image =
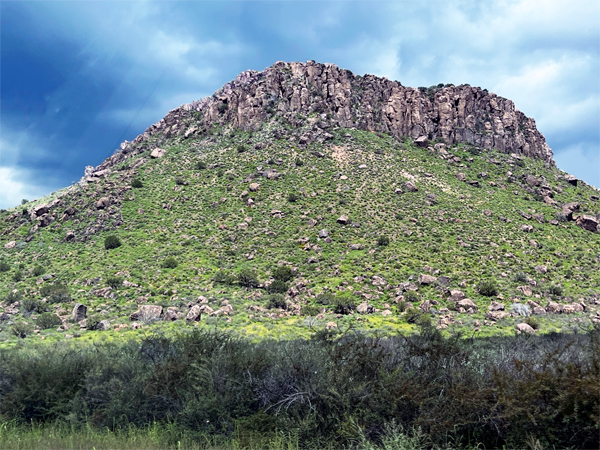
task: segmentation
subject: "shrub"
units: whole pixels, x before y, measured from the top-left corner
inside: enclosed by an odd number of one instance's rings
[[[334,296],[330,293],[326,292],[320,293],[322,294],[317,295],[316,300],[317,303],[323,305],[328,305],[333,304],[334,300]]]
[[[292,269],[288,266],[278,266],[273,272],[273,276],[275,280],[286,281],[290,281],[293,277],[294,275]]]
[[[10,265],[7,263],[3,261],[0,261],[0,273],[10,271]]]
[[[175,268],[178,266],[178,263],[175,258],[171,257],[167,257],[163,262],[161,265],[162,268],[174,269]]]
[[[120,240],[117,236],[113,235],[110,235],[106,237],[104,241],[104,245],[106,250],[114,249],[119,247],[122,245]]]
[[[219,169],[217,172],[217,177],[222,177],[224,175],[224,171],[223,169]]]
[[[29,201],[28,199],[22,199],[21,201],[21,205],[27,204]]]
[[[38,300],[32,299],[26,299],[21,302],[21,310],[23,315],[29,315],[35,313],[43,313],[45,310],[44,304]]]
[[[530,312],[529,311],[529,306],[524,304],[519,303],[515,303],[511,305],[511,311],[518,314],[522,316],[529,316]]]
[[[39,294],[43,297],[46,297],[49,303],[56,303],[67,302],[71,300],[71,297],[68,288],[60,282],[57,282],[52,285],[47,284],[42,287]]]
[[[342,314],[347,315],[352,311],[356,309],[356,301],[349,296],[339,296],[334,298],[333,307],[334,305],[334,312],[337,314]]]
[[[42,275],[45,273],[45,269],[41,266],[40,265],[36,265],[33,270],[33,275],[37,277]]]
[[[548,289],[548,293],[553,296],[562,296],[563,294],[563,289],[561,286],[557,285],[550,285]]]
[[[399,220],[403,220],[403,215],[399,213],[396,213],[395,216],[396,219]]]
[[[111,288],[116,289],[122,286],[123,280],[123,278],[115,276],[110,276],[109,274],[106,279],[106,284],[111,287]]]
[[[320,309],[318,306],[309,304],[302,307],[301,312],[302,315],[314,317],[320,313]]]
[[[303,159],[297,158],[296,157],[295,164],[295,165],[299,167],[304,165],[303,161],[301,160]]]
[[[13,281],[18,282],[22,280],[23,278],[23,274],[21,270],[17,270],[13,275]]]
[[[298,198],[297,194],[293,193],[289,193],[287,199],[290,202],[295,202],[299,199]]]
[[[267,297],[267,308],[272,309],[276,309],[278,308],[283,309],[287,309],[287,303],[286,303],[284,295],[280,294],[272,294]]]
[[[247,268],[243,268],[238,275],[238,281],[240,285],[246,287],[251,288],[255,288],[260,284],[256,273],[253,269]]]
[[[179,176],[175,178],[175,181],[176,185],[185,185],[186,183],[186,182],[184,178],[180,176]]]
[[[280,280],[274,280],[273,282],[266,287],[266,291],[271,294],[282,294],[286,293],[289,287],[287,282]]]
[[[22,300],[22,295],[20,292],[16,291],[17,292],[9,292],[4,299],[4,302],[8,305],[18,302]]]
[[[388,246],[390,241],[388,236],[380,236],[377,241],[377,245],[380,246]]]
[[[93,315],[95,316],[88,316],[86,319],[86,329],[91,331],[96,330],[97,327],[99,323],[102,319],[97,315]]]
[[[524,324],[525,323],[529,325],[535,330],[539,329],[540,328],[540,324],[539,320],[536,317],[530,316],[524,320]]]
[[[409,323],[417,323],[420,317],[423,313],[422,312],[419,308],[414,307],[410,307],[406,309],[405,320]]]
[[[14,324],[11,329],[11,333],[18,338],[23,339],[29,334],[30,334],[32,330],[30,326],[22,322],[17,322],[19,323]]]
[[[205,162],[203,161],[198,161],[196,164],[196,169],[201,170],[207,169],[206,168],[207,166]]]
[[[51,328],[55,328],[62,325],[62,320],[55,313],[47,312],[49,313],[44,313],[40,315],[37,319],[36,324],[42,330]]]
[[[142,188],[143,186],[143,185],[142,181],[136,178],[134,178],[131,182],[131,186],[134,188]]]
[[[420,301],[420,297],[418,293],[415,291],[410,290],[412,291],[407,291],[403,294],[405,301],[412,302],[412,303]]]
[[[236,149],[238,153],[242,153],[246,152],[247,149],[245,145],[238,145]]]
[[[218,270],[213,279],[214,282],[222,284],[231,285],[235,282],[235,277],[230,274],[229,274],[223,270]]]
[[[478,288],[480,294],[484,296],[490,297],[495,296],[498,294],[498,288],[494,280],[485,280],[481,282],[480,281]]]
[[[513,280],[514,282],[518,283],[522,283],[527,282],[527,275],[523,272],[518,272],[514,275]]]

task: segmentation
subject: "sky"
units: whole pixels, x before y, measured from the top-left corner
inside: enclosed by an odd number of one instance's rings
[[[405,86],[431,86],[439,83],[472,84],[513,100],[517,108],[534,119],[553,151],[558,167],[600,188],[600,1],[532,0],[326,1],[161,1],[1,1],[0,11],[0,209],[16,206],[24,199],[37,199],[81,179],[86,165],[97,166],[126,140],[131,140],[176,107],[210,95],[245,69],[262,70],[280,60],[330,62],[360,75],[372,74],[401,82]]]

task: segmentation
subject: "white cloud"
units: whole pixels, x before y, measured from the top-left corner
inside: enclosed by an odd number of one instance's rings
[[[54,187],[39,186],[32,182],[33,174],[27,170],[15,167],[0,167],[0,208],[6,209],[11,208],[20,204],[22,199],[34,200],[48,194],[57,188]]]

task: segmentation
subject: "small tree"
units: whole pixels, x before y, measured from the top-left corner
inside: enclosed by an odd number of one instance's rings
[[[273,272],[273,276],[276,280],[280,280],[286,282],[286,281],[290,281],[293,277],[294,275],[292,269],[288,266],[278,266]]]
[[[109,276],[111,275],[107,276],[106,281],[107,285],[114,289],[115,289],[119,288],[122,284],[123,282],[123,278],[115,276]]]
[[[106,237],[104,241],[104,245],[106,250],[114,249],[119,247],[122,245],[120,240],[117,236],[113,235],[110,235]]]
[[[390,241],[388,236],[383,235],[378,238],[377,245],[382,246],[388,246]]]
[[[201,170],[207,169],[206,168],[207,166],[205,162],[203,161],[198,161],[196,164],[196,169]]]
[[[131,186],[134,188],[142,188],[143,186],[143,185],[142,181],[137,178],[134,178],[131,183]]]
[[[259,281],[256,273],[253,269],[247,268],[243,268],[238,275],[238,280],[239,284],[245,287],[252,288],[259,286]]]
[[[288,283],[277,279],[267,286],[266,291],[271,294],[283,294],[287,292],[288,288]]]
[[[286,309],[287,308],[287,304],[285,300],[285,297],[281,294],[273,294],[268,296],[267,308],[272,309],[278,308],[282,309]]]
[[[169,257],[165,259],[161,266],[163,268],[175,269],[178,265],[178,263],[176,259],[172,257]]]
[[[43,330],[45,329],[54,328],[62,325],[62,320],[54,313],[48,312],[50,313],[44,313],[40,315],[37,319],[36,323],[37,327]]]
[[[480,281],[478,288],[480,294],[484,296],[490,297],[495,296],[498,294],[498,288],[494,280],[485,280],[481,282]]]
[[[0,261],[0,273],[10,271],[10,265],[7,263],[3,261]]]

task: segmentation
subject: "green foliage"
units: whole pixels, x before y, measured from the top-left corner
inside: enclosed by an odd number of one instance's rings
[[[559,297],[563,295],[563,289],[561,286],[557,285],[552,285],[548,287],[548,293],[549,295]]]
[[[45,273],[45,269],[41,266],[39,265],[35,265],[33,269],[32,274],[37,277],[38,277],[44,274]]]
[[[21,205],[23,205],[29,202],[30,201],[26,199],[22,199],[21,201]]]
[[[378,237],[377,244],[379,246],[388,246],[390,242],[389,237],[384,235]]]
[[[290,192],[287,197],[288,202],[294,203],[295,202],[299,199],[298,198],[297,194]]]
[[[186,181],[184,177],[180,176],[177,176],[175,179],[175,184],[181,186],[186,185]]]
[[[24,276],[22,271],[21,270],[17,270],[13,275],[13,281],[18,282],[23,280]]]
[[[213,279],[215,283],[230,285],[234,284],[236,280],[236,278],[232,275],[223,270],[218,270]]]
[[[110,235],[105,238],[104,242],[104,246],[106,250],[114,249],[119,247],[122,245],[120,240],[117,236],[113,235]]]
[[[420,297],[418,293],[415,291],[410,290],[403,293],[403,294],[405,301],[413,303],[418,302],[420,301]]]
[[[206,169],[207,165],[204,161],[198,161],[195,166],[197,170],[202,170]]]
[[[266,287],[266,291],[271,294],[285,294],[289,288],[289,286],[287,282],[280,280],[276,279],[270,284]]]
[[[236,148],[237,152],[239,153],[243,153],[247,151],[247,149],[245,145],[238,145]]]
[[[408,324],[409,323],[417,323],[422,315],[423,315],[422,311],[418,308],[414,307],[410,307],[405,310],[405,315],[404,317]]]
[[[302,159],[298,157],[295,161],[295,165],[298,167],[300,167],[304,165],[304,163]]]
[[[23,300],[22,300],[20,304],[22,313],[27,316],[36,313],[42,313],[45,311],[45,307],[43,303],[35,299],[28,298]]]
[[[348,295],[343,295],[334,297],[333,306],[334,312],[337,314],[341,314],[346,315],[355,310],[357,305],[355,304],[357,303],[355,299]]]
[[[17,322],[12,326],[10,330],[12,334],[18,338],[23,339],[32,332],[32,330],[31,326],[23,322]]]
[[[116,289],[121,287],[123,282],[123,279],[124,278],[110,275],[106,277],[106,282],[107,286],[112,287],[110,288]]]
[[[284,294],[275,293],[268,296],[267,297],[267,308],[272,309],[287,309],[287,305]]]
[[[520,271],[521,272],[518,272],[514,275],[512,280],[517,283],[523,283],[527,282],[528,278],[526,274],[524,272]]]
[[[478,290],[481,295],[489,297],[496,296],[498,293],[498,287],[495,281],[493,280],[485,280],[481,282],[480,282],[478,286]]]
[[[537,318],[533,316],[528,316],[523,322],[531,326],[534,330],[538,330],[539,329],[541,324]]]
[[[41,314],[37,319],[36,322],[37,327],[43,330],[44,329],[54,328],[58,327],[62,324],[62,320],[54,313],[49,312]]]
[[[313,317],[319,314],[321,310],[318,306],[310,304],[306,305],[304,305],[301,310],[301,314],[305,316],[309,316]]]
[[[137,178],[133,178],[131,182],[131,186],[134,188],[142,188],[143,186],[143,184],[141,180]]]
[[[173,257],[168,257],[162,262],[161,267],[164,268],[173,269],[177,267],[179,265],[178,264],[177,260]]]
[[[42,297],[46,297],[49,303],[58,303],[69,302],[71,299],[71,295],[67,286],[60,282],[56,282],[53,284],[44,284],[40,290],[40,294]]]
[[[9,264],[3,261],[0,261],[0,273],[10,271],[11,268]]]
[[[273,279],[285,282],[292,280],[294,276],[293,270],[288,266],[277,266],[277,267],[273,272]]]
[[[244,287],[251,288],[256,288],[260,284],[258,276],[254,270],[250,268],[243,268],[239,273],[237,278],[240,285]]]
[[[317,296],[315,300],[318,304],[325,305],[330,305],[334,303],[335,298],[331,293],[327,292],[323,292],[318,295]]]
[[[6,305],[10,305],[14,303],[18,302],[22,300],[22,294],[18,291],[11,291],[5,296],[4,301]]]

